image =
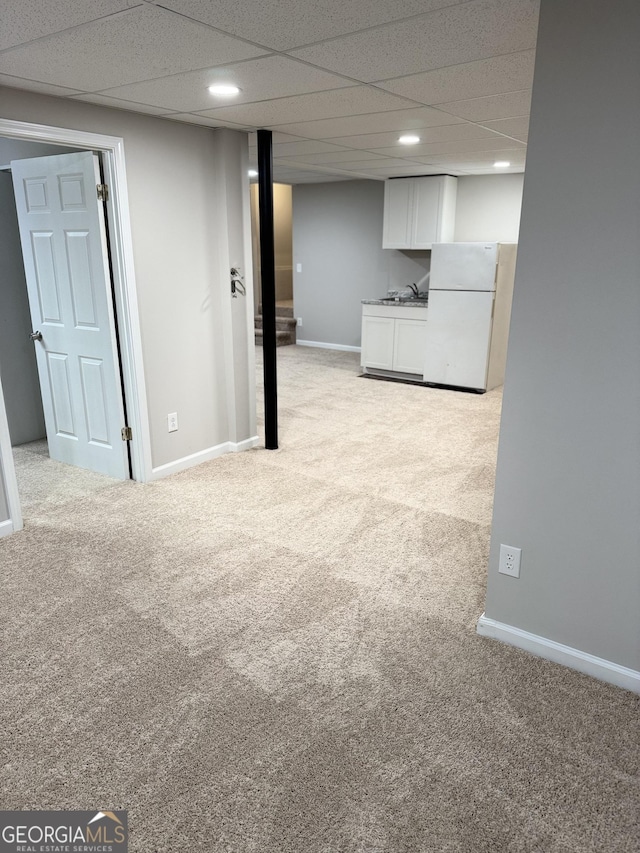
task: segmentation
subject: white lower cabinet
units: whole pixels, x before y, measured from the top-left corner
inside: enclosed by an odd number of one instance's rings
[[[363,316],[362,325],[362,338],[361,365],[379,369],[392,370],[394,357],[394,340],[395,320],[389,317]]]
[[[393,361],[392,369],[397,371],[423,375],[424,370],[424,364],[426,340],[426,317],[422,319],[395,319],[395,326]]]
[[[379,371],[417,375],[423,376],[426,342],[426,307],[412,307],[373,305],[363,304],[362,321],[361,365],[364,370]]]

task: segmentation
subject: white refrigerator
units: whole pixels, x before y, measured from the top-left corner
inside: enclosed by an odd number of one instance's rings
[[[437,243],[432,246],[427,321],[424,379],[427,383],[485,391],[503,384],[517,245],[513,243],[482,242],[478,243]]]

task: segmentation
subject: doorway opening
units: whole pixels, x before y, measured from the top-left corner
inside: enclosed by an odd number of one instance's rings
[[[58,202],[54,178],[60,178],[63,192],[78,190],[69,177],[77,178],[78,150],[61,146],[0,138],[0,364],[2,368],[4,400],[23,517],[40,503],[90,495],[94,489],[111,483],[111,478],[97,472],[101,463],[82,450],[80,414],[69,409],[69,403],[78,402],[60,380],[73,374],[76,358],[64,358],[79,324],[90,334],[79,359],[81,363],[95,353],[96,332],[101,333],[95,321],[87,326],[87,309],[95,315],[96,301],[105,308],[99,285],[113,303],[109,258],[94,257],[107,253],[107,222],[98,221],[99,233],[93,237],[93,246],[88,245],[89,230],[78,230],[79,220],[88,218],[85,212],[66,211],[67,221],[61,222],[61,212],[53,212]],[[87,374],[80,393],[107,398],[100,377]],[[116,472],[123,478],[131,478],[130,462],[125,448],[115,448],[122,458]],[[68,250],[67,270],[52,261],[55,250],[60,254],[65,236]],[[91,167],[88,178],[101,174],[92,152],[81,152]],[[116,395],[110,406],[121,407],[122,392],[118,358]],[[96,281],[90,264],[92,248],[98,276],[104,271],[103,282]],[[19,198],[25,187],[37,209],[29,211],[30,204]],[[82,186],[84,199],[91,207],[90,187]],[[51,212],[42,211],[44,198],[34,197],[43,192]],[[76,242],[81,241],[86,254],[78,254]],[[118,323],[115,311],[106,326]],[[72,270],[80,281],[68,281]],[[70,164],[65,175],[61,170],[62,163]],[[23,202],[18,215],[16,199]],[[76,321],[70,322],[71,307]],[[100,436],[91,437],[100,444]],[[89,210],[97,220],[96,210]],[[31,176],[23,175],[25,167]]]
[[[14,163],[14,176],[5,168],[0,171],[2,287],[0,291],[0,493],[0,536],[22,528],[24,511],[40,502],[88,495],[128,478],[144,482],[150,479],[151,461],[128,212],[122,140],[85,132],[0,120],[0,168]],[[59,277],[75,277],[74,286],[66,293],[56,280],[51,223],[43,215],[21,247],[16,203],[23,217],[35,212],[47,191],[39,173],[65,159],[79,165],[70,175],[52,175],[51,186],[75,216],[74,208],[98,208],[105,222],[90,246],[89,226],[79,220],[66,219],[62,231],[65,251],[58,251]],[[72,331],[85,336],[80,353],[67,351],[54,334],[62,332],[64,310],[72,319]],[[111,363],[85,343],[100,338],[102,324],[113,356]],[[108,185],[109,201],[102,206],[83,204],[99,183]],[[88,430],[84,459],[73,456],[80,444],[77,426],[82,420]],[[119,460],[115,468],[99,461],[110,444]],[[80,416],[71,405],[72,380],[84,408]],[[32,301],[37,302],[47,335],[35,327]],[[53,282],[48,291],[41,285],[47,262],[51,262]],[[25,198],[14,197],[14,182],[25,190]],[[26,283],[29,274],[38,281],[30,294]],[[85,167],[85,187],[77,179]],[[80,365],[74,378],[70,366],[75,362]],[[113,416],[118,422],[116,445]],[[63,450],[51,447],[60,440]],[[34,249],[29,259],[27,242]],[[29,173],[30,164],[38,166]]]
[[[284,184],[274,183],[273,189],[275,271],[276,307],[276,339],[277,347],[296,343],[296,330],[297,322],[294,316],[292,225],[292,186]],[[260,266],[258,188],[257,183],[251,183],[251,212],[254,294],[254,303],[256,307],[255,326],[255,343],[262,345],[261,272]]]

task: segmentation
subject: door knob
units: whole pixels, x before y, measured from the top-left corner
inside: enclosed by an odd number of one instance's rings
[[[41,332],[39,331],[34,331],[32,332],[31,332],[29,338],[33,341],[42,341],[43,337]]]

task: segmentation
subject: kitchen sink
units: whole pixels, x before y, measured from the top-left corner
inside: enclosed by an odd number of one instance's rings
[[[413,297],[409,298],[395,297],[390,297],[386,298],[381,298],[379,301],[390,304],[426,304],[428,301],[428,297]]]

